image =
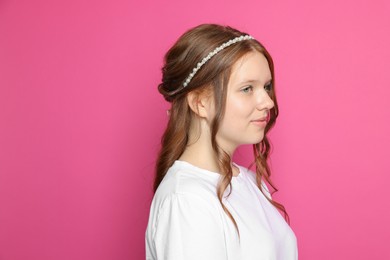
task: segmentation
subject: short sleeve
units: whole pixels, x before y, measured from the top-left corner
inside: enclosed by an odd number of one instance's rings
[[[223,228],[219,211],[209,202],[205,199],[197,195],[189,194],[173,194],[168,197],[159,211],[157,220],[152,235],[151,245],[155,254],[155,259],[162,260],[201,260],[212,260],[227,259]]]

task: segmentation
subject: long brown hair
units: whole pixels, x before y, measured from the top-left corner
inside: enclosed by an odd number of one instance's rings
[[[224,115],[227,92],[227,87],[233,64],[247,53],[255,51],[262,53],[266,58],[270,68],[272,79],[272,88],[270,92],[270,96],[274,103],[274,107],[270,111],[270,119],[265,129],[263,141],[253,145],[256,169],[256,184],[264,195],[262,180],[272,187],[274,194],[277,190],[270,178],[271,172],[267,161],[270,151],[270,144],[266,134],[274,125],[279,112],[275,93],[275,81],[273,60],[268,52],[262,44],[256,40],[247,40],[236,43],[224,49],[214,57],[209,60],[195,75],[187,86],[183,88],[183,83],[196,65],[214,49],[224,43],[238,36],[247,34],[230,27],[213,24],[203,24],[184,33],[165,55],[165,61],[162,71],[162,82],[158,85],[158,90],[171,105],[169,120],[161,141],[162,146],[157,159],[154,187],[155,192],[168,170],[184,151],[189,139],[189,132],[191,121],[194,115],[187,101],[186,94],[192,91],[212,91],[215,105],[216,115],[211,124],[211,143],[218,160],[221,177],[216,190],[221,205],[234,224],[239,234],[236,221],[222,202],[223,194],[229,185],[231,193],[231,180],[233,175],[231,165],[232,158],[219,147],[216,138],[220,123]],[[265,196],[275,207],[284,213],[285,218],[289,223],[289,217],[283,205]]]

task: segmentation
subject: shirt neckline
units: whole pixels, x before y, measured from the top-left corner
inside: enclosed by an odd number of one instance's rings
[[[194,165],[186,161],[181,160],[177,160],[173,163],[181,165],[185,167],[189,167],[198,171],[200,171],[218,178],[222,175],[221,174],[217,172],[207,170]],[[239,170],[239,174],[236,176],[232,176],[233,181],[234,180],[243,178],[243,171],[241,167],[242,166],[240,166],[234,162],[232,162],[234,166],[236,166]]]

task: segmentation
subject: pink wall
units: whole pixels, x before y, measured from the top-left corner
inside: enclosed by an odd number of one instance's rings
[[[144,259],[144,235],[151,197],[153,166],[166,118],[166,104],[155,89],[159,81],[163,54],[183,31],[199,23],[210,22],[229,24],[249,32],[266,45],[273,56],[276,64],[277,86],[281,115],[271,136],[274,146],[272,161],[273,176],[281,192],[274,196],[287,207],[298,239],[300,260],[390,259],[388,242],[390,238],[390,205],[389,201],[390,93],[390,6],[388,0],[376,1],[257,1],[179,1],[102,1],[18,1],[2,0],[0,4],[0,260]],[[240,160],[249,161],[249,153],[241,152]]]

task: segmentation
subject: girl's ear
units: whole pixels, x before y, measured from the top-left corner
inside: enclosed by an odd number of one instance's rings
[[[211,95],[207,95],[203,93],[201,94],[195,92],[197,91],[192,91],[187,94],[187,101],[192,111],[197,115],[202,118],[209,119],[211,119],[212,113],[212,100]]]

